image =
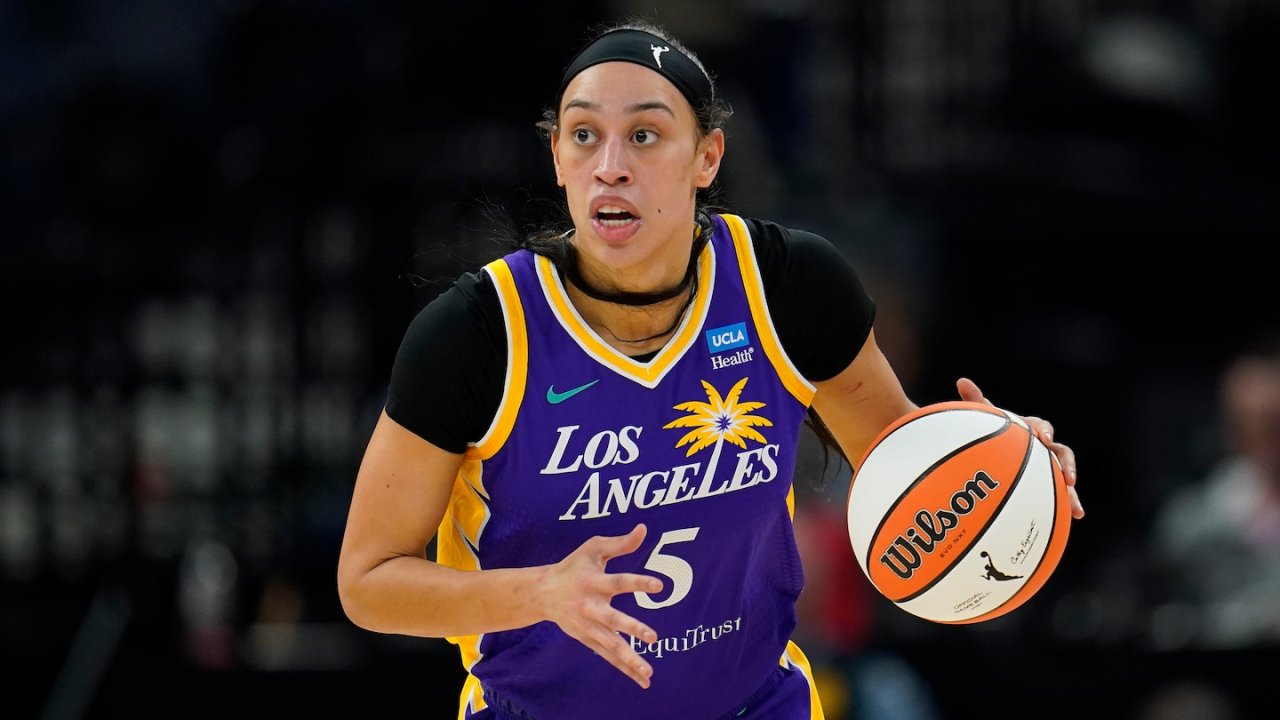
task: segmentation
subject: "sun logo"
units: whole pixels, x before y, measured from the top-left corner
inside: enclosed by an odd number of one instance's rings
[[[722,397],[716,388],[705,380],[701,382],[707,394],[708,402],[692,401],[677,404],[674,409],[690,413],[664,425],[662,429],[693,428],[676,443],[677,448],[688,445],[686,458],[713,445],[714,446],[705,477],[713,478],[723,445],[726,441],[745,450],[747,438],[762,444],[767,444],[767,439],[753,428],[758,427],[772,427],[773,423],[765,417],[749,414],[766,406],[763,402],[739,402],[740,397],[748,378],[744,377],[735,384],[726,396]]]

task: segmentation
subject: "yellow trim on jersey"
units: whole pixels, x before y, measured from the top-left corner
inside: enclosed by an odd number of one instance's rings
[[[483,465],[479,458],[466,457],[454,482],[446,511],[437,530],[436,541],[436,560],[439,564],[464,571],[477,571],[481,569],[480,562],[472,548],[479,549],[483,532],[491,516],[488,504],[489,497],[484,487],[482,476]],[[458,646],[464,668],[470,670],[479,659],[480,634],[447,637],[448,641]]]
[[[785,651],[779,662],[782,667],[793,667],[802,672],[808,681],[810,700],[810,720],[825,720],[825,716],[810,662],[805,655],[794,641],[789,640]]]
[[[503,394],[495,418],[482,438],[466,450],[463,462],[455,479],[446,511],[437,530],[437,563],[461,570],[477,571],[482,568],[474,551],[480,547],[482,534],[491,516],[488,492],[484,485],[482,461],[491,458],[504,445],[512,430],[524,396],[528,364],[528,338],[523,306],[510,268],[502,258],[485,266],[497,289],[507,335],[507,352]],[[458,646],[463,666],[469,671],[480,658],[480,634],[446,637],[449,642]],[[465,707],[469,693],[479,688],[478,681],[470,688],[472,679],[470,675],[463,692],[460,708]],[[477,707],[484,707],[482,692],[470,695]]]
[[[507,332],[507,360],[503,396],[494,420],[487,432],[475,445],[467,450],[467,456],[488,459],[500,449],[510,435],[523,398],[527,378],[528,340],[523,307],[510,268],[503,259],[490,262],[485,268],[494,281],[502,308]]]
[[[468,674],[464,682],[460,696],[457,720],[465,720],[468,706],[474,713],[487,707],[479,681],[475,676]]]
[[[714,252],[709,241],[699,256],[698,278],[699,288],[691,310],[682,321],[673,338],[647,363],[638,362],[607,343],[584,321],[570,301],[552,262],[546,257],[538,256],[536,262],[540,283],[557,319],[579,346],[601,363],[647,387],[654,388],[692,345],[704,321],[714,288],[715,268]]]
[[[807,408],[811,405],[816,388],[799,373],[783,349],[767,309],[761,276],[756,261],[749,232],[744,222],[738,215],[722,214],[731,232],[755,327],[765,352],[778,374],[781,381],[791,394]]]

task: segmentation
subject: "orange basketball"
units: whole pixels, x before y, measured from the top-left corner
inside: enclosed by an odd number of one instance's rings
[[[847,501],[848,532],[857,561],[877,590],[905,611],[934,622],[952,624],[975,623],[1001,616],[1029,601],[1054,571],[1065,549],[1071,521],[1065,478],[1056,458],[1016,415],[983,403],[952,400],[923,407],[890,424],[873,443],[853,475]]]

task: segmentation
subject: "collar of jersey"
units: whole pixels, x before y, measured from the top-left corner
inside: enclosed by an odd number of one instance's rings
[[[536,257],[537,273],[546,300],[562,327],[587,354],[606,367],[647,387],[655,387],[666,374],[693,344],[703,324],[714,288],[715,254],[710,241],[699,255],[697,275],[698,291],[691,307],[669,341],[647,362],[639,362],[605,342],[583,319],[569,300],[563,284],[551,261],[543,256]]]

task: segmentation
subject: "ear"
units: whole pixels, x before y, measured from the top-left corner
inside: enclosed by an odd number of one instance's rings
[[[563,176],[560,162],[558,149],[559,145],[559,135],[558,131],[553,131],[550,135],[550,143],[556,177],[557,186],[564,187],[565,183]]]
[[[702,141],[699,148],[699,155],[700,165],[696,175],[697,187],[702,188],[709,187],[717,176],[725,150],[725,136],[722,129],[716,127]]]

